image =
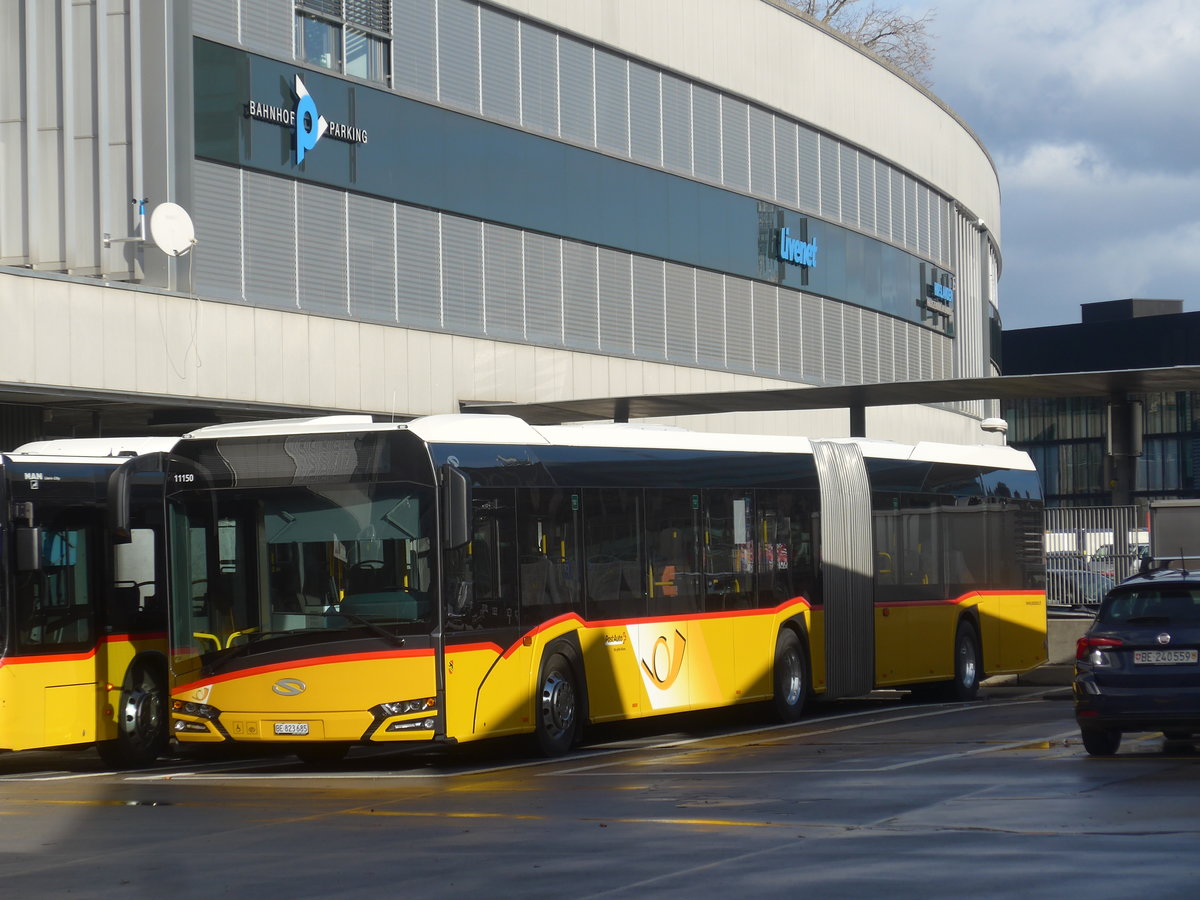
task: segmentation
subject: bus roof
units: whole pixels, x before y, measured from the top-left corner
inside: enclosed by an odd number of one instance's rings
[[[379,423],[364,415],[342,415],[236,423],[202,427],[183,436],[188,439],[208,439],[373,431],[409,430],[427,443],[491,444],[697,450],[733,452],[812,453],[812,440],[804,437],[690,431],[680,427],[623,423],[599,423],[535,426],[511,415],[462,413],[431,415],[400,423]],[[1007,446],[947,444],[923,441],[915,445],[860,438],[834,438],[836,442],[858,444],[867,458],[944,462],[1033,471],[1034,467],[1027,454]]]

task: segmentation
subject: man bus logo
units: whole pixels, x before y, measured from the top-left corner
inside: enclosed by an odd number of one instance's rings
[[[681,671],[686,642],[684,637],[677,629],[674,634],[673,646],[669,646],[667,636],[660,635],[651,647],[648,661],[644,655],[641,661],[644,670],[661,690],[669,690],[677,679]]]
[[[272,691],[278,695],[283,696],[296,696],[302,693],[306,690],[306,685],[302,680],[294,678],[284,678],[275,682],[272,686]]]

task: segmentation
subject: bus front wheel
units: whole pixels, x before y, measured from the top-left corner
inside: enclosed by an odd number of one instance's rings
[[[796,633],[786,628],[778,634],[773,667],[774,693],[773,701],[776,714],[781,721],[789,722],[798,720],[802,715],[808,691],[808,674],[806,657],[802,643]]]
[[[954,646],[954,679],[949,688],[949,698],[960,701],[974,700],[978,692],[982,671],[982,659],[979,641],[975,628],[970,622],[964,620],[958,624]]]
[[[143,662],[132,666],[126,676],[117,711],[117,739],[97,744],[100,757],[108,765],[124,768],[139,768],[149,766],[166,750],[169,740],[165,685],[165,679],[152,664]]]
[[[573,670],[567,659],[561,654],[556,653],[549,656],[543,663],[538,683],[536,722],[536,735],[539,747],[545,756],[557,756],[566,753],[574,743],[579,725],[580,699]]]

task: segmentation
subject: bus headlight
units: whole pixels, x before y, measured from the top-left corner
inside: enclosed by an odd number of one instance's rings
[[[435,719],[430,718],[394,722],[387,727],[386,732],[401,732],[419,730],[433,730],[435,726]]]
[[[380,718],[388,718],[396,716],[425,712],[435,712],[437,708],[437,702],[435,697],[428,697],[419,699],[382,703],[370,710],[371,713]]]
[[[184,715],[214,721],[219,718],[220,712],[217,708],[204,704],[176,699],[172,701],[172,712],[177,715]]]

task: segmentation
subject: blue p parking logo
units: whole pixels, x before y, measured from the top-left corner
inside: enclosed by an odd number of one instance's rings
[[[328,123],[325,118],[319,115],[316,104],[297,74],[294,89],[297,99],[295,110],[295,123],[296,161],[297,165],[303,163],[306,152],[312,150],[328,129]]]

